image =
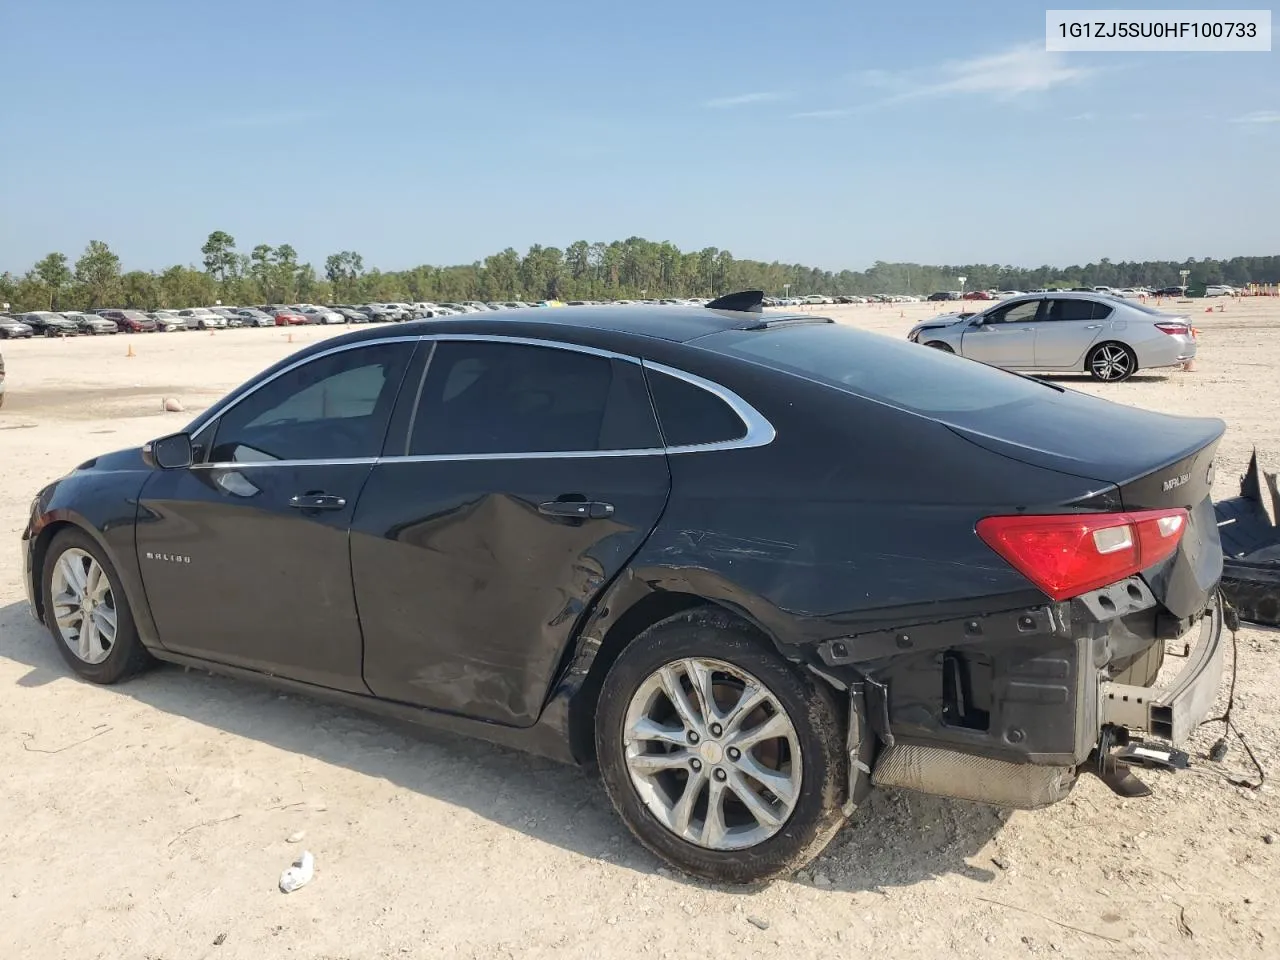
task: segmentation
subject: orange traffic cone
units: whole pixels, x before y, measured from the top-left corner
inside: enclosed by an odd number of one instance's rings
[[[126,356],[128,358],[132,358],[136,356],[131,342],[128,346]]]
[[[286,343],[293,343],[293,336],[291,332],[286,334]]]

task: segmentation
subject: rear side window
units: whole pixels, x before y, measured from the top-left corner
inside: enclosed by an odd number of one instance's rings
[[[1062,298],[1050,301],[1049,321],[1081,321],[1095,319],[1095,306],[1095,302],[1087,300]]]
[[[716,395],[699,386],[650,368],[647,373],[651,393],[666,445],[670,447],[701,445],[739,440],[747,434],[746,424],[728,404]]]
[[[1094,302],[1092,305],[1092,312],[1091,319],[1098,320],[1108,319],[1114,311],[1114,307],[1110,305],[1100,302]]]
[[[408,452],[417,456],[561,453],[658,448],[661,443],[641,372],[637,364],[573,350],[503,342],[440,341],[436,345],[422,387]]]
[[[932,415],[985,410],[1009,404],[1044,398],[1055,387],[974,361],[905,341],[863,331],[839,324],[807,324],[756,331],[724,331],[697,339],[697,345],[921,414]]]

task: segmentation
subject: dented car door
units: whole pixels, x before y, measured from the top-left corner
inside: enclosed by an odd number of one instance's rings
[[[355,511],[351,542],[353,577],[364,639],[364,680],[377,696],[511,725],[529,726],[537,719],[576,626],[595,598],[643,543],[664,510],[670,484],[666,459],[639,363],[584,348],[478,337],[436,340],[415,384],[407,383],[395,415],[386,453],[373,470]]]

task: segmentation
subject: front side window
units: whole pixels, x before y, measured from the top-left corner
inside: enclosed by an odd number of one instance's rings
[[[378,343],[319,357],[277,377],[228,410],[219,420],[209,460],[213,462],[245,462],[374,458],[380,454],[392,408],[412,345],[405,343]]]
[[[984,323],[1016,323],[1029,322],[1035,320],[1041,301],[1037,300],[1032,300],[1000,308],[984,316]]]
[[[436,344],[424,380],[408,451],[413,456],[451,456],[654,449],[661,445],[639,365],[568,349],[503,342],[440,341]]]

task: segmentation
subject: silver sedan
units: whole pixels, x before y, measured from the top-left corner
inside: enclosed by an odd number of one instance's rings
[[[942,315],[916,325],[907,336],[912,341],[1013,371],[1084,371],[1099,381],[1122,382],[1139,370],[1182,365],[1194,358],[1197,343],[1188,317],[1165,313],[1142,304],[1105,295],[1062,292],[1009,298],[980,312]]]

